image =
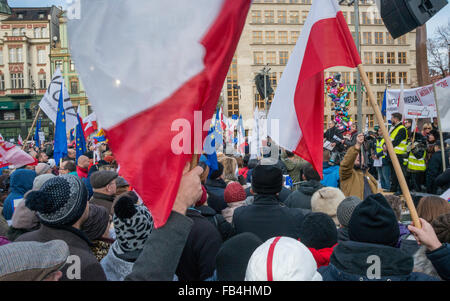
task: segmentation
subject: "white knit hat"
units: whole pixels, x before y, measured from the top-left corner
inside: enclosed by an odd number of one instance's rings
[[[314,193],[311,198],[311,207],[313,212],[321,212],[326,214],[332,218],[336,225],[339,225],[339,222],[337,218],[337,209],[339,205],[345,198],[345,196],[341,190],[337,188],[331,187],[324,187]]]
[[[246,272],[245,281],[322,281],[322,277],[317,271],[317,264],[313,256],[307,247],[300,242],[292,238],[286,237],[275,237],[268,240],[254,251],[249,261]]]

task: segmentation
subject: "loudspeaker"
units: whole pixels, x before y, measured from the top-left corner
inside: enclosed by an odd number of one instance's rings
[[[441,9],[448,4],[447,0],[380,0],[379,5],[380,13],[384,23],[391,35],[395,39],[403,35],[424,24]]]

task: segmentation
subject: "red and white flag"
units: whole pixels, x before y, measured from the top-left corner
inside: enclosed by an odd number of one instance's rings
[[[106,131],[110,146],[121,168],[121,173],[141,197],[151,212],[157,228],[164,225],[169,215],[176,197],[184,166],[191,160],[193,142],[201,148],[210,124],[204,126],[200,142],[194,140],[194,111],[202,111],[203,120],[210,119],[214,113],[224,81],[246,20],[251,0],[132,0],[101,1],[81,0],[80,5],[80,18],[69,19],[68,30],[72,55],[99,122]],[[176,154],[172,148],[173,139],[180,135],[180,123],[173,129],[176,120],[190,127],[191,139],[182,143],[189,143],[190,153]]]
[[[21,146],[23,146],[23,140],[20,134],[19,133],[18,140],[18,144]]]
[[[26,165],[37,165],[38,161],[15,145],[9,142],[0,141],[0,168],[11,165],[13,165],[16,167],[20,167]]]
[[[92,134],[96,132],[98,129],[97,121],[97,117],[95,113],[92,113],[83,119],[83,127],[86,139]]]
[[[278,85],[268,116],[269,126],[278,120],[280,129],[269,127],[269,135],[282,147],[295,153],[312,164],[322,177],[324,102],[324,69],[336,66],[356,67],[361,61],[348,26],[336,0],[314,0],[310,12]]]

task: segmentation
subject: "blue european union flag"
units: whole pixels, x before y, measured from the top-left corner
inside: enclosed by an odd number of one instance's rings
[[[219,113],[219,109],[217,109],[215,121],[214,126],[214,135],[215,141],[219,147],[220,146],[223,145],[223,133],[221,125],[220,117]]]
[[[82,126],[82,122],[80,116],[77,114],[78,123],[76,127],[76,161],[77,161],[79,157],[85,153],[86,153],[87,148],[86,147],[86,142],[83,129]]]
[[[215,131],[214,127],[212,128],[211,128],[206,139],[205,140],[204,146],[204,150],[206,154],[206,161],[204,157],[203,160],[209,168],[209,172],[208,179],[209,177],[213,171],[218,170],[218,164],[215,143],[214,131]]]
[[[385,115],[386,117],[386,107],[387,103],[386,105],[387,98],[386,100],[387,93],[387,89],[386,91],[385,89],[384,94],[382,105],[381,111],[384,117]]]
[[[70,132],[70,137],[69,141],[71,141],[71,142],[75,139],[74,134],[74,130],[76,129],[71,129]]]
[[[54,153],[54,159],[56,164],[59,165],[60,159],[66,156],[68,152],[67,149],[67,144],[66,121],[66,116],[64,108],[64,102],[63,95],[64,87],[63,89],[63,82],[61,85],[61,90],[59,98],[57,113],[56,125],[55,130]]]
[[[41,120],[40,118],[37,122],[35,134],[34,138],[36,146],[39,147],[40,147],[39,133],[41,130]]]

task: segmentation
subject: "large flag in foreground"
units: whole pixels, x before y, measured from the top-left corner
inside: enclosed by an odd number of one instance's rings
[[[200,153],[206,132],[194,128],[194,111],[201,111],[204,120],[213,115],[227,73],[244,25],[251,0],[134,0],[132,4],[125,0],[82,0],[80,4],[80,19],[68,20],[68,31],[72,55],[99,122],[106,131],[110,146],[121,168],[121,173],[141,197],[151,212],[157,228],[164,225],[173,206],[185,164],[191,160],[193,144]],[[191,138],[187,141],[181,140],[188,153],[178,151],[181,147],[171,148],[175,137],[180,136],[181,126],[190,125]],[[193,139],[195,131],[198,139]]]
[[[336,0],[314,0],[309,14],[296,45],[280,80],[274,98],[268,117],[269,126],[275,119],[279,121],[279,133],[275,133],[271,126],[269,128],[269,135],[282,147],[295,153],[312,164],[322,176],[323,147],[324,92],[324,69],[336,66],[356,67],[361,61],[348,26]]]
[[[37,165],[38,161],[34,158],[28,154],[12,143],[1,140],[0,143],[0,168],[5,167],[10,165],[14,165],[16,167],[20,167],[26,165]]]

